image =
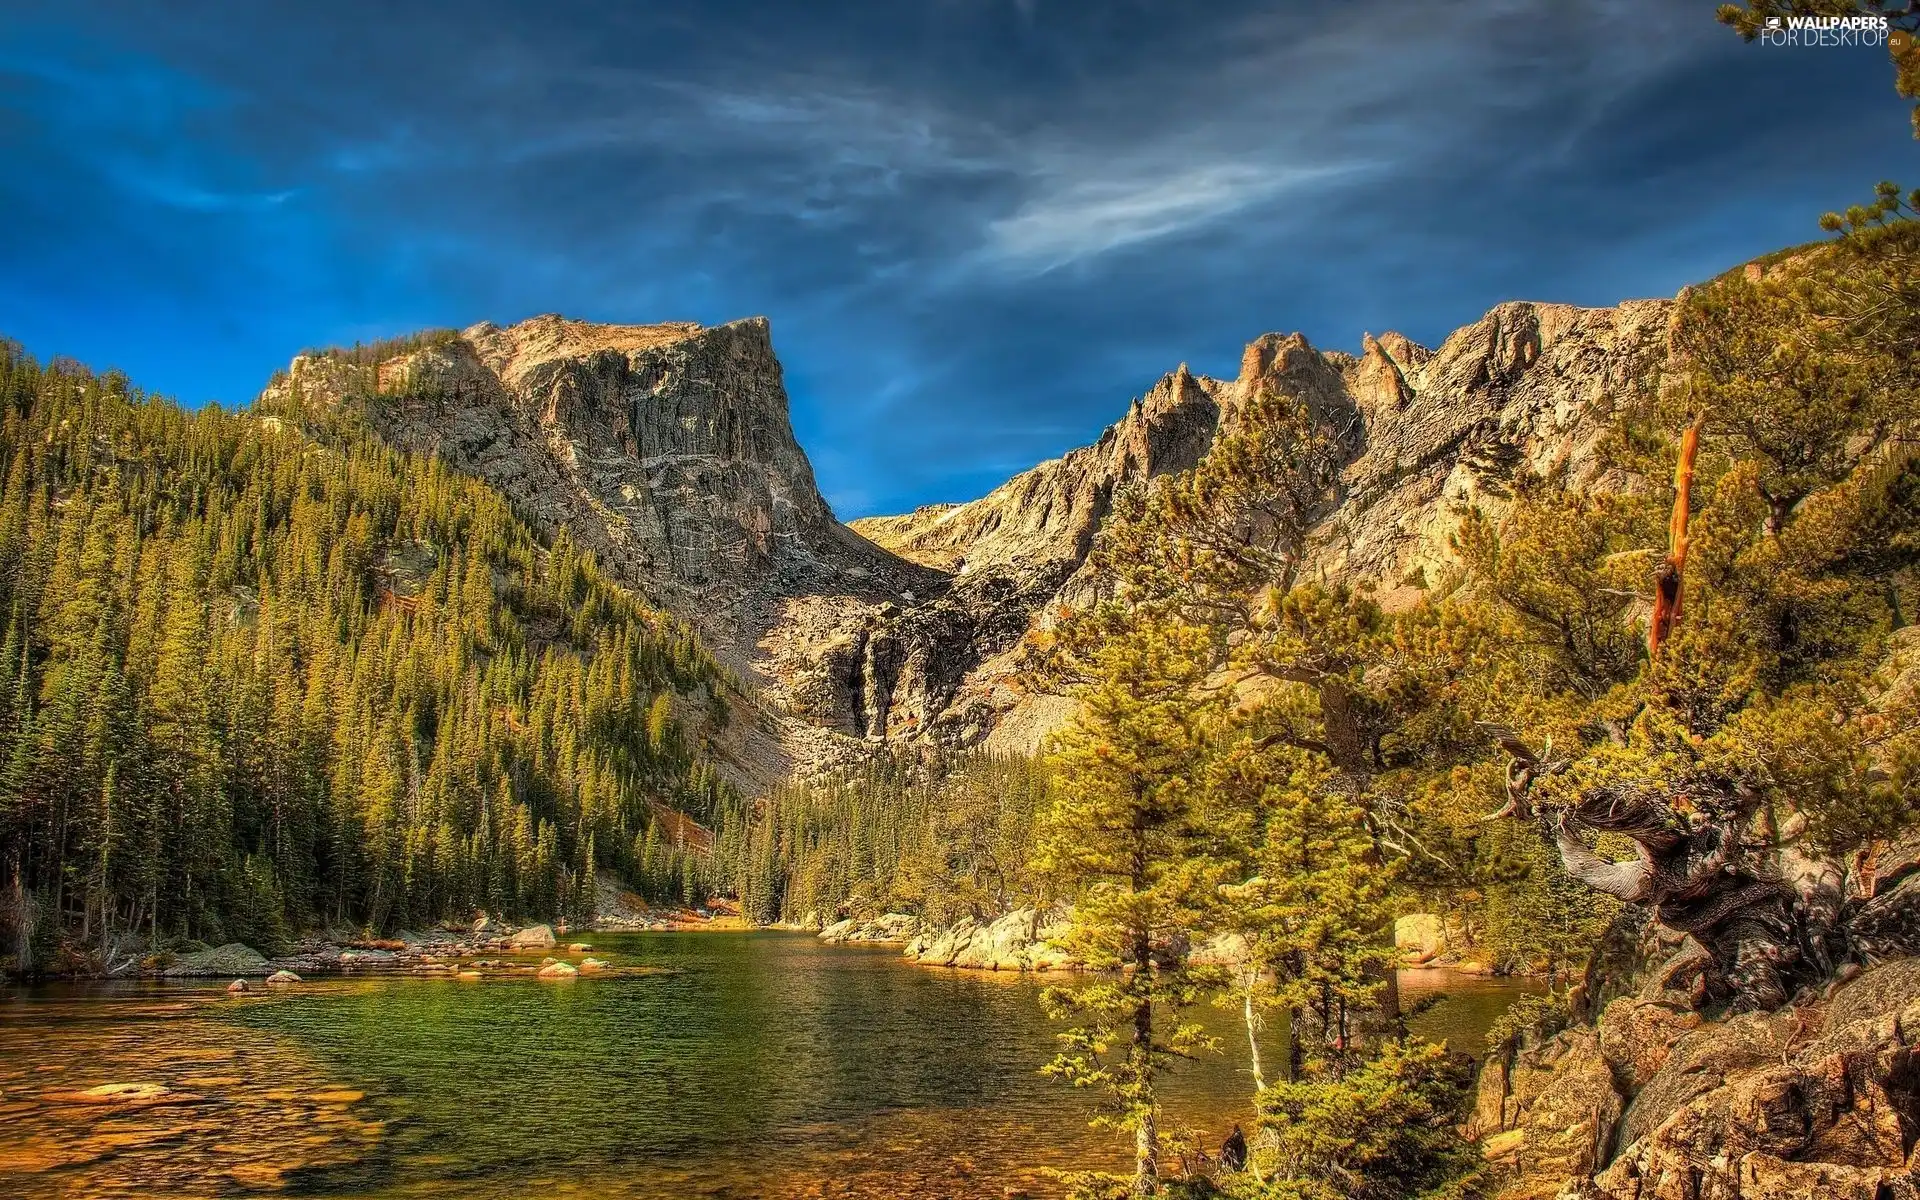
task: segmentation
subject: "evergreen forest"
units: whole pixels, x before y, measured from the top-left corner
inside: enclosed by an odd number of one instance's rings
[[[619,589],[562,534],[546,546],[486,486],[372,441],[348,419],[206,409],[196,413],[65,361],[43,365],[12,345],[0,350],[0,668],[0,867],[21,963],[46,962],[64,930],[109,947],[118,933],[275,947],[296,931],[324,925],[388,930],[488,912],[547,916],[591,910],[597,871],[658,900],[703,899],[703,862],[673,835],[679,813],[707,823],[731,802],[706,743],[727,721],[738,690],[687,627]]]

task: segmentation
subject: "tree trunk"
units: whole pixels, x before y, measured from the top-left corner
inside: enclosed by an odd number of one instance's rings
[[[1668,554],[1656,570],[1654,603],[1648,630],[1649,657],[1657,657],[1663,643],[1681,616],[1683,574],[1690,544],[1688,533],[1690,510],[1690,492],[1701,427],[1704,416],[1696,419],[1683,436],[1674,479],[1675,498],[1670,521]]]
[[[11,895],[14,941],[14,954],[16,970],[23,975],[30,974],[33,968],[32,942],[34,931],[33,912],[25,885],[21,851],[16,849],[12,866]]]
[[[1136,1159],[1132,1193],[1137,1196],[1152,1196],[1157,1190],[1157,1138],[1156,1101],[1153,1094],[1152,1065],[1153,1006],[1150,996],[1142,995],[1136,1004],[1131,1055],[1136,1080],[1142,1093],[1134,1102],[1140,1106],[1137,1116],[1135,1153]],[[1150,949],[1143,953],[1140,948],[1147,945],[1144,939],[1136,944],[1135,968],[1137,985],[1145,987],[1146,972],[1151,972]]]
[[[1243,1016],[1249,1045],[1251,1077],[1257,1094],[1266,1090],[1258,1040],[1260,1019],[1254,1003],[1254,990],[1259,974],[1258,970],[1250,961],[1245,967],[1246,977],[1243,995]]]
[[[1877,880],[1858,895],[1849,895],[1841,866],[1762,839],[1747,839],[1750,809],[1738,795],[1690,794],[1686,818],[1675,809],[1673,797],[1625,784],[1592,787],[1567,806],[1537,811],[1527,791],[1536,776],[1565,770],[1566,763],[1541,763],[1514,739],[1502,742],[1516,758],[1506,813],[1538,823],[1572,878],[1627,903],[1645,906],[1662,927],[1689,936],[1707,951],[1703,980],[1708,1001],[1736,1010],[1769,1011],[1824,983],[1844,964],[1920,952],[1920,852],[1910,868]],[[1619,864],[1594,853],[1581,831],[1622,834],[1636,843],[1637,859]]]
[[[1155,1108],[1150,1097],[1140,1115],[1136,1128],[1136,1160],[1132,1194],[1140,1197],[1153,1196],[1157,1190],[1157,1122]],[[1148,1014],[1144,1019],[1151,1028],[1150,1005],[1142,1005],[1140,1012]]]

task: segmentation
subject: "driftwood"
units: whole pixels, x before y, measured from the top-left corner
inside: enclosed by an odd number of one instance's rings
[[[1736,790],[1705,782],[1691,795],[1668,795],[1622,783],[1589,787],[1569,803],[1541,804],[1532,793],[1535,781],[1565,772],[1570,764],[1538,757],[1512,732],[1500,728],[1494,736],[1509,755],[1507,805],[1488,819],[1510,817],[1533,822],[1556,848],[1568,876],[1626,903],[1646,906],[1661,926],[1692,937],[1706,950],[1705,981],[1708,1001],[1742,1009],[1771,1010],[1826,982],[1846,966],[1920,952],[1920,839],[1894,851],[1871,878],[1767,836],[1756,836],[1752,802]],[[1597,832],[1631,838],[1636,855],[1623,863],[1599,855],[1586,839]]]

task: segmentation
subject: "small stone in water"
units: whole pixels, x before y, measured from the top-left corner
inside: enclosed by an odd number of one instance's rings
[[[362,1091],[347,1089],[332,1089],[311,1094],[308,1099],[314,1102],[332,1104],[349,1104],[356,1103],[364,1099],[365,1095]]]
[[[77,1093],[74,1098],[86,1102],[115,1102],[153,1099],[169,1094],[172,1089],[162,1084],[147,1082],[131,1083],[112,1083],[100,1085]]]

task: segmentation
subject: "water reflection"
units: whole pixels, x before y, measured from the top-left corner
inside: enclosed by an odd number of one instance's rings
[[[630,1197],[864,1196],[921,1197],[1051,1191],[1038,1167],[1123,1166],[1119,1141],[1087,1129],[1088,1099],[1035,1074],[1056,1047],[1033,978],[913,968],[888,949],[823,946],[812,938],[771,934],[655,934],[595,938],[600,956],[672,969],[669,975],[573,980],[332,979],[281,994],[228,1000],[214,986],[51,987],[15,991],[0,1007],[0,1120],[10,1131],[0,1158],[0,1194],[31,1196],[110,1194],[119,1188],[157,1196],[278,1187],[315,1194],[516,1196],[529,1192]],[[1231,1013],[1202,1011],[1227,1048],[1168,1083],[1169,1126],[1194,1125],[1216,1138],[1249,1108],[1243,1044]],[[1440,986],[1452,997],[1420,1018],[1421,1031],[1472,1051],[1515,985],[1408,971],[1401,985],[1410,998]],[[197,1098],[177,1105],[127,1110],[48,1099],[57,1091],[148,1079]],[[179,1052],[222,1052],[215,1071]],[[79,1156],[52,1153],[66,1143],[88,1148]]]

